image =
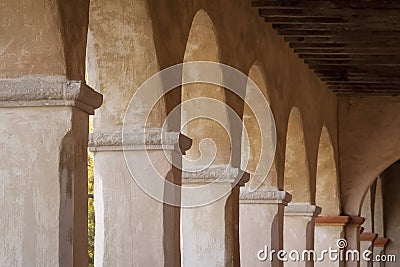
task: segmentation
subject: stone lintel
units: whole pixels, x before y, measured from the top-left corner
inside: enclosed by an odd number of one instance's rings
[[[289,203],[285,208],[285,216],[301,216],[314,217],[318,216],[321,212],[321,208],[318,206],[307,203]]]
[[[223,183],[232,184],[236,184],[239,186],[244,186],[244,184],[250,180],[250,174],[238,168],[227,165],[214,166],[206,167],[202,170],[192,169],[184,169],[182,172],[182,184],[199,184],[216,183],[220,184]]]
[[[378,234],[371,232],[362,232],[364,233],[360,234],[360,241],[365,241],[372,242],[377,238]]]
[[[384,237],[377,237],[374,241],[374,247],[379,247],[384,248],[387,244],[389,241],[389,239]]]
[[[121,131],[109,133],[94,133],[89,136],[89,148],[91,152],[112,151],[123,151],[146,150],[171,150],[180,151],[183,155],[191,146],[192,140],[186,136],[178,132],[167,132],[157,128],[141,130],[121,133]]]
[[[315,220],[316,225],[321,226],[345,226],[350,220],[350,216],[319,216],[317,217],[316,218],[316,222]]]
[[[240,192],[240,204],[281,204],[286,206],[291,201],[292,197],[292,195],[285,191],[271,190],[257,190],[253,192],[250,192],[246,190]]]
[[[85,82],[68,80],[63,76],[54,76],[32,75],[18,78],[0,79],[0,107],[38,107],[61,106],[68,106],[75,107],[89,114],[94,114],[94,110],[102,104],[103,99],[102,95],[95,91],[84,83]]]

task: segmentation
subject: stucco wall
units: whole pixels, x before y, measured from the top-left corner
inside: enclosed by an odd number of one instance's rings
[[[361,204],[367,190],[372,184],[378,175],[395,161],[399,159],[400,151],[400,118],[397,113],[400,108],[400,99],[392,97],[375,97],[363,98],[350,97],[346,98],[340,98],[339,105],[339,130],[340,164],[342,199],[345,213],[351,215],[358,215],[361,208]]]
[[[385,196],[384,203],[384,211],[386,219],[385,222],[385,237],[389,238],[390,240],[386,248],[385,254],[390,255],[396,255],[397,262],[391,263],[386,263],[385,267],[386,266],[398,266],[400,257],[400,195],[398,191],[400,187],[400,164],[397,163],[393,165],[384,172],[382,176],[384,195]]]

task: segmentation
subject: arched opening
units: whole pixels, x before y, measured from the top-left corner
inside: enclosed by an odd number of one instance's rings
[[[319,213],[319,209],[314,205],[311,204],[311,199],[310,178],[308,166],[308,162],[301,115],[297,108],[293,107],[290,114],[288,122],[286,141],[284,180],[284,190],[288,192],[292,195],[292,202],[285,208],[284,225],[284,248],[288,251],[294,250],[301,251],[310,249],[314,249],[314,236],[315,216]],[[297,266],[296,262],[288,262],[287,266]]]
[[[231,184],[223,181],[211,183],[205,181],[210,179],[214,182],[214,176],[218,168],[226,170],[230,168],[229,164],[231,160],[231,144],[229,131],[228,116],[224,88],[215,85],[203,83],[193,83],[182,86],[181,122],[182,132],[192,139],[192,146],[183,158],[183,166],[182,183],[185,188],[199,188],[203,186],[209,186],[207,193],[210,197],[219,196],[210,203],[201,206],[191,207],[182,206],[181,211],[181,244],[182,266],[221,266],[230,265],[235,266],[239,264],[238,231],[232,229],[237,229],[238,221],[238,190],[231,190]],[[194,17],[188,37],[184,58],[184,62],[199,61],[219,62],[219,48],[216,34],[212,20],[204,10],[199,10]],[[197,196],[182,193],[181,199],[184,204]],[[197,74],[190,72],[183,66],[183,81],[188,76]],[[192,180],[187,173],[195,174],[196,178]]]
[[[390,254],[398,256],[400,244],[400,194],[397,192],[400,187],[400,161],[397,161],[385,170],[380,176],[382,179],[383,205],[384,223],[385,221],[384,230],[384,237],[389,239],[386,248],[383,245],[381,248],[384,253],[389,255]],[[396,266],[396,263],[392,262],[393,263],[386,263],[385,267],[386,266]]]
[[[318,151],[317,169],[316,178],[316,205],[322,208],[321,216],[336,216],[340,215],[340,204],[339,187],[338,183],[336,163],[335,159],[334,150],[332,144],[329,133],[325,125],[322,129],[320,139]]]
[[[289,118],[287,131],[286,142],[285,162],[284,179],[284,190],[288,192],[292,195],[292,202],[307,203],[311,203],[310,179],[308,165],[308,161],[306,151],[302,121],[300,112],[295,106],[291,111]]]
[[[182,114],[181,118],[182,132],[193,140],[191,149],[187,151],[184,162],[184,168],[202,168],[206,166],[225,164],[229,163],[230,159],[230,143],[228,131],[228,121],[227,116],[222,116],[222,120],[213,118],[205,115],[205,114],[225,112],[225,98],[224,89],[215,85],[203,83],[193,83],[182,86],[182,106],[181,110]],[[184,56],[184,62],[199,61],[206,61],[219,62],[219,51],[217,39],[214,29],[213,23],[208,15],[205,11],[201,10],[196,13],[193,20],[188,39]],[[190,75],[184,71],[183,78],[185,81],[185,75]]]
[[[325,221],[325,223],[320,223],[317,222],[315,228],[315,249],[319,254],[328,247],[333,247],[337,244],[335,242],[344,235],[344,231],[343,226],[331,222],[326,223],[328,221],[334,217],[339,216],[341,212],[340,202],[339,185],[337,174],[337,170],[334,151],[328,129],[324,125],[321,131],[321,133],[319,142],[317,164],[316,179],[316,184],[315,186],[316,190],[315,199],[316,205],[322,208],[321,217],[320,216],[321,221]],[[329,262],[325,259],[324,261],[315,263],[315,266],[324,266]]]
[[[252,109],[257,105],[265,105],[269,103],[266,86],[262,69],[257,65],[253,65],[250,69],[248,74],[249,80],[247,84],[243,114],[243,123],[241,149],[241,168],[250,174],[250,179],[241,190],[240,199],[239,233],[240,243],[240,258],[242,266],[255,266],[259,264],[257,257],[254,257],[254,252],[266,245],[271,249],[278,250],[282,248],[283,230],[283,207],[282,203],[284,196],[280,198],[277,187],[277,173],[274,158],[275,149],[274,144],[275,129],[261,129],[260,119],[266,121],[266,125],[273,126],[272,116],[256,117]],[[261,99],[258,90],[264,95],[265,99]],[[254,84],[258,87],[253,89]]]
[[[246,90],[245,100],[243,114],[243,123],[241,149],[241,169],[251,174],[250,176],[250,180],[242,190],[253,192],[258,189],[266,190],[277,189],[277,174],[274,159],[274,141],[275,129],[267,129],[271,131],[261,131],[259,121],[262,120],[268,120],[266,125],[272,125],[271,117],[267,116],[257,119],[249,104],[256,105],[264,105],[266,100],[269,104],[269,99],[265,82],[264,76],[261,69],[258,65],[254,64],[250,69],[248,74],[249,80],[253,81],[258,88],[254,90]],[[266,99],[256,99],[259,97],[255,92],[255,90],[260,90]],[[248,89],[254,84],[249,81],[247,84]],[[261,153],[262,149],[264,154]]]

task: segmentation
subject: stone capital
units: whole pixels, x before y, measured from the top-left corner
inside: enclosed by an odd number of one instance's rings
[[[360,241],[365,241],[372,242],[377,238],[378,234],[371,232],[364,232],[360,234]]]
[[[166,132],[158,128],[154,128],[152,129],[146,129],[122,133],[121,131],[108,133],[106,132],[99,132],[91,134],[89,138],[89,148],[91,152],[112,151],[123,151],[146,150],[171,150],[180,151],[183,155],[191,146],[192,140],[186,136],[178,132]]]
[[[248,190],[245,190],[241,192],[239,197],[240,204],[281,204],[286,206],[291,201],[292,197],[289,193],[285,191],[271,190],[257,190],[253,192],[249,192]]]
[[[85,82],[67,80],[66,77],[60,76],[51,76],[34,75],[30,76],[25,76],[18,78],[0,79],[0,107],[35,107],[58,106],[68,106],[75,107],[89,114],[94,114],[94,110],[102,104],[103,99],[102,95],[95,91],[84,83]]]
[[[319,216],[317,217],[316,218],[316,222],[315,220],[316,225],[321,226],[344,226],[350,222],[350,216]]]
[[[374,241],[374,247],[379,247],[383,248],[388,244],[389,240],[388,238],[382,237],[377,237]]]
[[[360,226],[364,223],[365,219],[364,217],[356,216],[350,216],[350,219],[348,223],[347,224],[349,225]]]
[[[285,207],[285,216],[300,216],[311,217],[315,217],[321,213],[321,208],[315,205],[314,205],[307,203],[290,203],[289,205]]]
[[[235,184],[239,186],[243,186],[250,178],[250,174],[238,168],[227,165],[221,165],[217,166],[213,166],[207,167],[203,170],[199,170],[193,169],[194,170],[186,169],[182,170],[182,184],[200,184],[215,183],[219,184],[223,183],[230,184]]]

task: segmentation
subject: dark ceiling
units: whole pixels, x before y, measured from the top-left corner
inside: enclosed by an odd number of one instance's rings
[[[272,23],[272,27],[284,38],[299,56],[331,90],[339,94],[364,95],[396,95],[400,93],[400,0],[362,0],[358,1],[344,0],[253,0],[251,5],[259,9],[259,15],[264,18],[267,23]]]

